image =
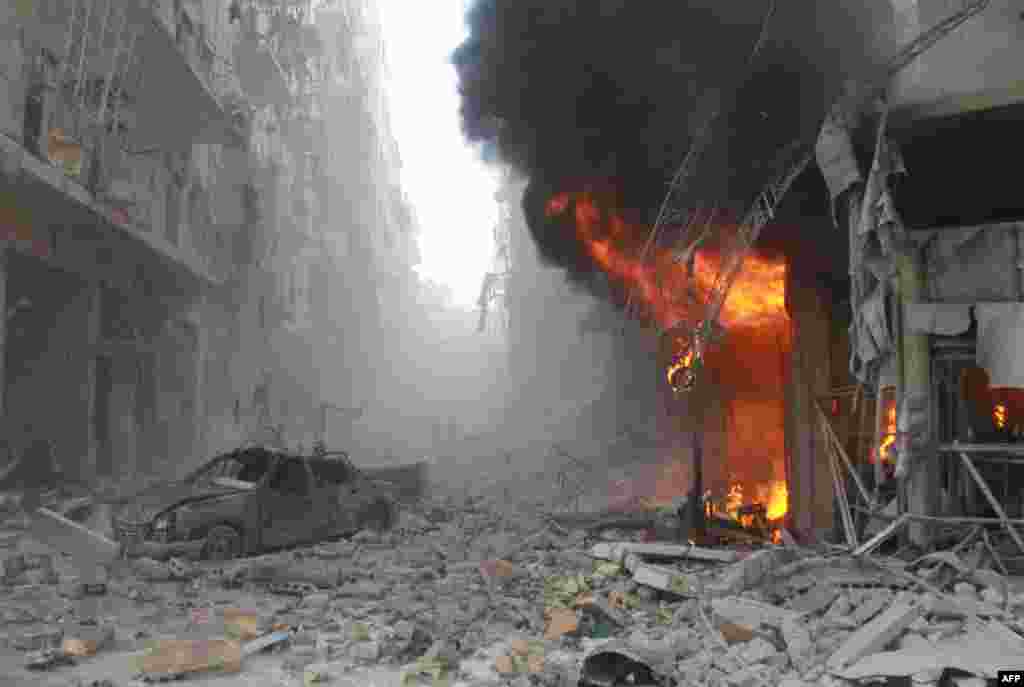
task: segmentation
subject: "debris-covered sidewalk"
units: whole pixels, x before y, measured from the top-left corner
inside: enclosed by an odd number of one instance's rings
[[[422,503],[404,513],[396,529],[384,535],[364,532],[350,539],[215,566],[173,559],[166,564],[144,559],[110,564],[108,577],[83,584],[70,557],[32,540],[32,529],[9,519],[0,537],[3,565],[1,662],[9,667],[0,683],[9,685],[128,684],[177,678],[209,684],[550,685],[698,684],[743,686],[862,683],[909,676],[917,684],[936,684],[948,674],[964,685],[993,677],[998,669],[1024,668],[1023,597],[1010,580],[986,566],[984,547],[937,553],[914,561],[785,546],[746,550],[635,542],[612,530],[599,542],[535,516],[504,516],[480,503]]]

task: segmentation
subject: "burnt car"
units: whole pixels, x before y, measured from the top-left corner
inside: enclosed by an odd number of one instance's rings
[[[127,555],[163,559],[171,556],[223,560],[299,544],[313,543],[367,529],[384,530],[392,525],[398,512],[388,483],[372,479],[359,470],[344,451],[310,456],[258,448],[246,448],[217,456],[181,480],[154,485],[119,504],[114,513],[114,530]]]

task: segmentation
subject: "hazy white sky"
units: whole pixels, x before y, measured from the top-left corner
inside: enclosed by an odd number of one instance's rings
[[[480,161],[475,150],[467,146],[460,130],[456,73],[449,56],[465,37],[465,0],[432,0],[423,3],[406,0],[377,0],[388,52],[391,79],[388,86],[392,121],[403,162],[402,181],[416,212],[421,227],[420,246],[423,260],[418,272],[424,277],[447,284],[453,290],[456,304],[466,306],[475,304],[484,274],[490,269],[494,248],[492,231],[499,214],[494,194],[497,189],[497,175]]]

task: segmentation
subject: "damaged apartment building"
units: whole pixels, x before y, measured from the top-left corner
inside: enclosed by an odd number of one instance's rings
[[[380,249],[378,235],[405,238],[413,231],[404,200],[394,183],[373,194],[364,190],[393,175],[391,156],[353,153],[357,146],[394,147],[381,131],[380,93],[369,88],[379,67],[380,37],[360,22],[360,3],[336,3],[347,24],[321,27],[309,1],[199,0],[44,0],[4,4],[0,21],[0,102],[0,314],[0,396],[7,449],[16,453],[29,437],[48,439],[64,472],[85,481],[173,474],[192,467],[210,454],[254,439],[309,446],[344,424],[354,385],[367,383],[345,374],[365,351],[347,322],[382,321],[381,306],[365,283],[367,266],[379,272],[410,263],[409,250]],[[332,140],[323,123],[343,114],[357,124]]]
[[[950,533],[939,516],[957,516],[996,526],[1005,562],[1024,555],[1024,541],[1012,521],[1022,519],[1021,429],[1024,425],[1022,359],[1022,203],[1015,185],[1016,133],[1021,118],[1019,65],[1024,24],[1014,3],[994,1],[894,77],[884,97],[863,111],[835,110],[826,122],[817,145],[817,160],[830,196],[829,219],[815,230],[835,249],[830,269],[849,263],[849,280],[819,280],[823,270],[791,263],[791,278],[801,289],[786,290],[794,340],[789,388],[787,446],[793,525],[799,532],[827,529],[834,523],[841,537],[857,542],[903,515],[908,543],[925,548]],[[909,38],[959,9],[942,0],[919,0],[897,9]]]

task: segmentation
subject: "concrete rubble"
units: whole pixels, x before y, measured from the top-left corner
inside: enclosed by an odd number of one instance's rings
[[[190,680],[267,679],[266,684],[299,685],[331,684],[612,686],[621,684],[704,685],[739,687],[868,684],[909,677],[918,685],[937,684],[945,673],[990,680],[998,669],[1024,668],[1024,596],[1014,582],[963,554],[944,552],[909,562],[877,555],[857,557],[833,547],[813,550],[787,545],[747,549],[636,542],[613,531],[601,542],[528,514],[503,514],[483,503],[423,502],[406,510],[393,530],[216,565],[201,562],[111,561],[95,532],[79,535],[96,545],[85,558],[102,576],[83,587],[73,540],[48,547],[32,536],[42,526],[19,514],[1,524],[0,661],[11,668],[0,684],[67,685],[106,680],[113,686],[178,678]]]

